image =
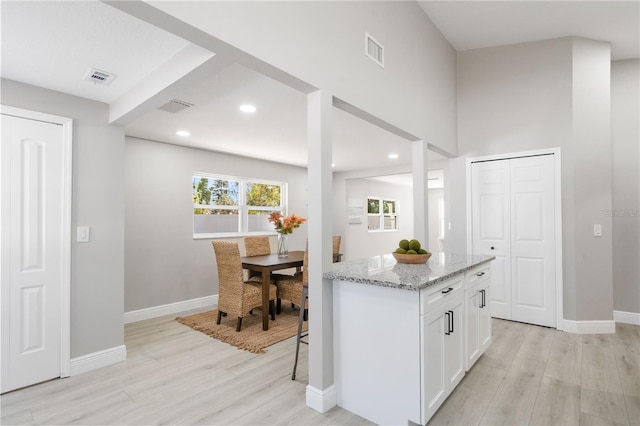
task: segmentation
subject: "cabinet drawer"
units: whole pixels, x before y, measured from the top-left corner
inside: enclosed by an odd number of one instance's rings
[[[464,293],[464,274],[460,274],[441,283],[421,290],[420,293],[420,313],[424,314],[428,313],[446,301],[454,298],[458,295]]]
[[[485,264],[478,267],[474,268],[470,270],[465,273],[466,281],[466,289],[471,288],[480,283],[490,279],[490,264]]]

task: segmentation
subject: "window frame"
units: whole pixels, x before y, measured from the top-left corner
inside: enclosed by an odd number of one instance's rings
[[[277,211],[286,216],[288,200],[288,186],[287,182],[277,181],[262,179],[194,171],[191,176],[192,198],[193,200],[193,181],[197,178],[206,178],[210,180],[224,180],[238,182],[238,205],[229,206],[227,205],[210,205],[192,204],[192,233],[193,239],[228,238],[259,235],[277,235],[276,231],[248,231],[249,219],[249,210],[257,210],[273,212]],[[224,232],[200,233],[196,233],[195,228],[195,208],[214,210],[238,210],[238,231]],[[280,206],[249,206],[246,202],[246,187],[248,183],[271,185],[280,187]]]
[[[388,232],[397,232],[399,228],[398,200],[391,198],[376,196],[367,196],[367,214],[368,218],[367,223],[367,231],[371,233]],[[395,228],[391,229],[385,229],[384,221],[385,217],[395,217]],[[379,229],[369,229],[369,217],[379,217]],[[377,200],[379,213],[369,213],[369,200]],[[384,202],[391,202],[395,207],[394,213],[384,213]]]

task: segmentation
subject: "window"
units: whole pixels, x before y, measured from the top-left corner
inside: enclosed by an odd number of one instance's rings
[[[394,200],[384,199],[376,197],[368,197],[368,231],[395,231],[398,229],[397,222],[397,202]]]
[[[194,237],[201,238],[220,236],[240,235],[248,233],[257,233],[274,232],[273,226],[267,221],[269,216],[273,211],[285,212],[286,184],[281,182],[273,182],[254,179],[213,175],[202,173],[193,175],[193,207],[194,211],[193,228]]]

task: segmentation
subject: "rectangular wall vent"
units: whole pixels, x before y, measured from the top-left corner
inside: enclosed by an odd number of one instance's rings
[[[85,80],[94,82],[94,83],[103,85],[107,86],[110,85],[117,76],[115,74],[93,68],[91,68],[87,73],[84,78]]]
[[[384,68],[384,47],[379,43],[371,36],[367,33],[365,33],[365,55],[371,59],[379,65]]]
[[[160,110],[172,113],[176,113],[183,110],[194,106],[194,104],[179,100],[173,98],[172,100],[158,108]]]

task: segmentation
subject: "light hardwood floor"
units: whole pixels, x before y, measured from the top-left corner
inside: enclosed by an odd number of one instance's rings
[[[290,380],[295,344],[294,338],[270,347],[267,354],[257,355],[238,350],[178,323],[170,316],[127,325],[124,333],[129,358],[125,362],[66,379],[56,380],[0,396],[2,424],[103,424],[107,425],[150,424],[371,424],[365,420],[338,407],[322,415],[305,406],[305,388],[307,380],[307,347],[303,345],[297,380]],[[619,324],[613,335],[573,335],[545,328],[507,321],[493,320],[494,339],[492,344],[428,424],[503,424],[576,425],[609,424],[640,425],[640,326]]]

